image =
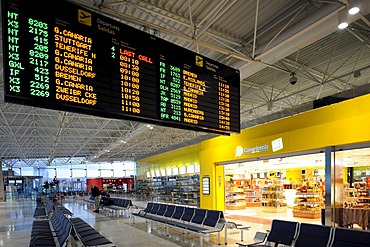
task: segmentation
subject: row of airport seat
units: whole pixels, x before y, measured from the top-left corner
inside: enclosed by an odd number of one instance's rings
[[[53,202],[50,198],[41,204],[38,203],[36,208],[39,215],[36,217],[36,209],[34,215],[35,219],[33,222],[29,246],[31,247],[46,246],[55,246],[62,247],[71,246],[70,241],[71,237],[73,237],[73,241],[78,240],[81,246],[87,247],[94,246],[101,246],[114,247],[115,245],[107,238],[82,219],[78,217],[72,217],[73,213],[62,205],[61,203]],[[42,209],[42,205],[46,206],[44,207],[49,209],[46,217],[44,217],[40,209]]]
[[[109,197],[103,196],[101,199],[101,201],[100,206],[103,211],[111,211],[115,213],[118,218],[120,216],[122,211],[128,213],[128,215],[129,217],[131,213],[131,209],[135,207],[134,206],[132,202],[132,200],[118,197]]]
[[[39,220],[33,221],[29,246],[31,247],[46,246],[58,246],[63,247],[67,246],[68,241],[72,228],[72,224],[64,213],[57,207],[53,210],[52,214],[49,219]]]
[[[54,208],[54,204],[52,200],[47,200],[43,202],[42,201],[38,202],[37,203],[36,207],[34,211],[33,217],[36,219],[45,219],[49,217]]]
[[[179,205],[155,202],[148,202],[146,208],[132,214],[133,218],[138,217],[143,218],[152,222],[156,222],[165,225],[166,229],[166,235],[169,235],[168,228],[174,228],[197,234],[201,236],[200,241],[202,247],[203,236],[218,232],[218,243],[220,246],[220,233],[226,226],[227,222],[222,211],[216,210],[210,210]],[[227,244],[227,231],[225,231],[225,244]]]
[[[241,242],[237,243],[239,247],[256,247],[279,246],[310,247],[312,246],[317,247],[369,247],[370,232],[364,230],[340,227],[335,227],[311,223],[301,223],[293,221],[274,219],[271,226],[270,230],[264,234],[260,232],[256,232],[261,235],[260,241],[251,243]]]

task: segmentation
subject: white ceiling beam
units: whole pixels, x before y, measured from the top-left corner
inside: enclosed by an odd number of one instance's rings
[[[260,54],[258,49],[255,53],[259,54],[256,58],[257,61],[261,61],[263,63],[248,63],[240,67],[241,80],[267,67],[267,64],[273,64],[284,58],[324,37],[337,30],[337,12],[345,7],[334,4],[328,4],[317,10],[314,14],[310,15],[298,23],[282,32],[279,37],[275,38],[274,41],[269,44],[269,48]],[[259,46],[264,48],[264,45]]]

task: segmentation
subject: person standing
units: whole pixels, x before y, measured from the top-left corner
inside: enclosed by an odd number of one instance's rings
[[[95,205],[95,209],[94,212],[97,213],[99,212],[100,201],[101,199],[101,195],[100,191],[98,187],[94,185],[91,185],[91,191],[92,195],[94,198]]]

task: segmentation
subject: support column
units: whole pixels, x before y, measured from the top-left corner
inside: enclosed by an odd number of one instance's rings
[[[5,201],[4,188],[4,182],[3,175],[2,166],[2,162],[0,159],[0,202],[1,202]]]
[[[332,179],[334,174],[331,172],[334,172],[334,167],[332,167],[331,160],[332,160],[331,156],[332,148],[330,147],[326,147],[325,150],[325,208],[322,212],[322,224],[331,226],[332,224],[332,220],[334,217],[332,219],[332,206],[334,203],[334,199],[332,197],[332,189],[334,185],[334,181]]]

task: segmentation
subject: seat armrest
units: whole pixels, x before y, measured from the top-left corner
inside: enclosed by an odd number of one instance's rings
[[[242,224],[228,221],[227,223],[226,221],[226,227],[230,229],[235,229],[246,230],[251,228],[251,226],[247,226]]]

